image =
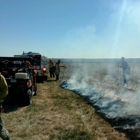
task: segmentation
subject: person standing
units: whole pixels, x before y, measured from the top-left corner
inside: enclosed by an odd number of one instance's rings
[[[54,63],[52,59],[49,59],[49,71],[51,79],[53,77],[55,77],[55,70]]]
[[[122,65],[121,66],[123,70],[123,77],[125,86],[127,86],[128,81],[130,72],[130,67],[129,67],[127,62],[126,62],[124,57],[122,57],[121,60]]]
[[[65,67],[66,69],[66,66],[60,64],[60,60],[59,59],[55,65],[55,71],[56,77],[56,81],[59,80],[60,71],[60,67]]]
[[[2,107],[2,103],[5,98],[8,94],[8,86],[4,76],[0,74],[0,137],[4,140],[10,140],[9,132],[8,132],[6,128],[4,128],[4,123],[2,119],[2,110],[1,112]]]

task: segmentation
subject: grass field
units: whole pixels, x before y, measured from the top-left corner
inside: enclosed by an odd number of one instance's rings
[[[105,120],[97,113],[93,107],[89,104],[80,96],[69,90],[63,89],[59,86],[62,84],[62,80],[67,80],[74,74],[79,72],[80,76],[77,82],[80,82],[81,78],[85,77],[88,84],[92,85],[92,78],[102,80],[105,78],[107,73],[109,73],[115,82],[117,75],[117,69],[109,70],[109,66],[101,64],[89,66],[89,65],[70,64],[66,64],[67,69],[62,69],[61,74],[60,80],[56,82],[54,78],[50,78],[43,83],[38,83],[38,95],[33,97],[33,103],[29,106],[24,107],[12,106],[7,110],[5,109],[6,113],[3,113],[3,120],[4,118],[6,128],[9,130],[11,136],[11,140],[130,140],[127,134],[120,132],[116,130]],[[139,79],[137,75],[137,79],[134,80],[133,84],[138,84]],[[78,69],[82,67],[82,70]],[[121,69],[119,72],[121,73]],[[121,75],[120,78],[121,81]]]

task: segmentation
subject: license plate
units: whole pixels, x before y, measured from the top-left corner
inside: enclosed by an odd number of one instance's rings
[[[16,83],[16,79],[11,79],[11,83]]]

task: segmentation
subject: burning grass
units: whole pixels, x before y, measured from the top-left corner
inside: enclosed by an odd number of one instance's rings
[[[112,125],[112,126],[128,133],[128,134],[133,140],[135,139],[139,139],[140,122],[139,115],[140,117],[139,106],[139,89],[140,75],[138,72],[138,67],[136,67],[136,63],[132,64],[131,69],[131,73],[129,77],[128,87],[124,87],[123,84],[122,69],[118,68],[112,63],[113,64],[99,65],[92,64],[92,68],[90,64],[85,64],[85,65],[87,69],[80,67],[80,71],[85,73],[86,74],[81,76],[81,74],[79,73],[79,69],[75,69],[74,73],[68,81],[63,83],[62,87],[73,91],[86,99],[91,105],[95,107],[97,111],[104,119],[109,121]],[[91,73],[92,70],[92,75]]]
[[[69,83],[69,90],[63,89],[59,86],[62,84],[62,81],[54,81],[54,79],[48,79],[48,82],[38,83],[38,95],[33,97],[33,104],[29,106],[25,107],[12,106],[8,109],[6,109],[7,113],[3,113],[3,119],[4,117],[6,127],[9,131],[11,135],[11,139],[16,140],[80,140],[131,140],[127,136],[128,133],[124,133],[117,131],[113,128],[113,123],[109,123],[102,115],[99,111],[97,114],[97,107],[101,109],[106,109],[105,106],[111,109],[111,107],[116,107],[116,112],[118,107],[125,107],[124,103],[128,101],[124,95],[126,95],[132,100],[131,92],[116,86],[116,83],[122,81],[121,70],[118,71],[116,65],[112,64],[109,65],[105,64],[87,64],[83,65],[75,64],[67,64],[67,70],[62,69],[62,73],[61,78],[67,80],[73,85],[71,87]],[[139,83],[139,75],[136,79],[134,75],[131,75],[130,79],[130,84],[138,87]],[[98,98],[90,98],[92,103],[89,103],[89,98],[93,96],[94,95]],[[104,103],[105,99],[106,100],[111,101],[107,99],[113,99],[113,101]],[[123,120],[119,120],[123,124],[127,121],[122,119]],[[115,119],[114,123],[115,125],[119,122]],[[97,103],[93,105],[95,105],[95,109],[92,107],[93,103]],[[94,93],[90,90],[94,88]],[[133,71],[137,70],[134,66]],[[113,102],[114,104],[120,106],[114,106]],[[82,98],[81,95],[81,90],[82,92]],[[132,115],[130,113],[128,116]],[[76,92],[77,94],[73,93]]]
[[[124,134],[117,131],[111,127],[109,123],[102,119],[95,111],[93,107],[86,102],[83,98],[69,90],[65,90],[60,87],[61,81],[53,81],[52,82],[50,78],[50,82],[38,83],[38,95],[33,97],[33,102],[30,106],[24,107],[19,107],[15,106],[11,109],[7,110],[6,109],[7,113],[3,113],[3,117],[5,121],[6,128],[10,131],[11,139],[16,140],[73,140],[128,140]]]

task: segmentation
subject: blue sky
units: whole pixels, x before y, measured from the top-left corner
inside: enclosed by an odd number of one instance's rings
[[[26,52],[30,51],[34,52],[38,52],[50,58],[119,58],[123,56],[127,58],[139,58],[140,46],[140,9],[139,11],[140,4],[140,0],[0,0],[0,56],[12,56],[15,54],[20,54],[24,51]]]

